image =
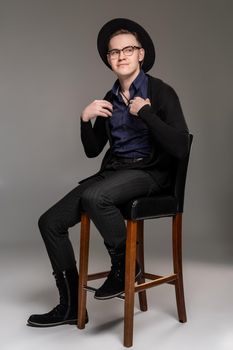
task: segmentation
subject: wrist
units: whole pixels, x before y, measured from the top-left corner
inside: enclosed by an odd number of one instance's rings
[[[86,114],[82,114],[81,116],[81,120],[84,122],[88,122],[89,120],[90,119],[86,116],[84,115]]]
[[[150,110],[151,105],[148,103],[146,104],[145,104],[140,108],[138,112],[138,116],[141,116],[142,114],[142,112]]]

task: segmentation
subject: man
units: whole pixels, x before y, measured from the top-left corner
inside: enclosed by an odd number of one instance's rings
[[[77,320],[77,288],[78,274],[73,250],[68,235],[68,229],[79,222],[81,209],[87,212],[99,231],[110,256],[112,265],[110,274],[99,289],[95,293],[95,298],[105,300],[124,293],[125,253],[126,231],[124,219],[119,208],[124,203],[137,196],[146,196],[163,191],[168,191],[171,184],[172,172],[176,158],[182,158],[188,153],[189,134],[177,95],[173,89],[161,80],[146,74],[153,65],[155,58],[154,45],[148,33],[138,24],[131,20],[119,18],[110,21],[103,26],[98,35],[97,44],[99,53],[103,61],[116,75],[117,79],[112,88],[106,95],[103,100],[95,100],[84,109],[81,115],[81,137],[85,152],[88,157],[94,157],[100,154],[107,142],[111,145],[103,159],[100,170],[92,176],[81,181],[78,186],[40,217],[39,226],[52,266],[60,296],[60,303],[48,313],[40,315],[32,315],[28,320],[28,325],[40,327],[56,326],[62,324],[75,324]],[[140,266],[136,264],[135,279],[140,275]]]

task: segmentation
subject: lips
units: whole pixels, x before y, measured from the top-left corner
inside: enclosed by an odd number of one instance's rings
[[[128,66],[128,64],[119,64],[116,66],[120,67],[124,66]]]

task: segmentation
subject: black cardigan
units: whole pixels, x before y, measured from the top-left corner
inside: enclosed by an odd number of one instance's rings
[[[159,79],[148,75],[148,96],[152,106],[146,105],[141,108],[138,114],[147,125],[150,131],[153,145],[153,151],[150,158],[147,163],[139,165],[134,168],[146,170],[150,174],[163,190],[171,185],[171,176],[176,158],[181,158],[187,156],[189,145],[189,133],[180,104],[179,99],[173,88]],[[99,155],[108,141],[110,146],[103,159],[99,172],[103,170],[111,157],[112,151],[112,140],[109,125],[109,118],[106,118],[98,116],[95,121],[93,127],[91,121],[85,122],[81,121],[81,138],[87,157],[95,157]],[[113,98],[111,90],[103,98],[111,102]],[[83,179],[80,183],[87,179]]]

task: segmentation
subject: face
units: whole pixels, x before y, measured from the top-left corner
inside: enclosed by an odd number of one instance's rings
[[[107,57],[109,63],[114,73],[120,78],[128,78],[132,77],[133,78],[137,76],[140,70],[140,62],[143,61],[145,52],[143,48],[135,49],[132,55],[130,56],[125,55],[121,50],[118,56],[113,58],[109,55]],[[109,50],[116,49],[120,50],[128,46],[141,46],[133,34],[120,34],[115,36],[110,40],[109,45]]]

